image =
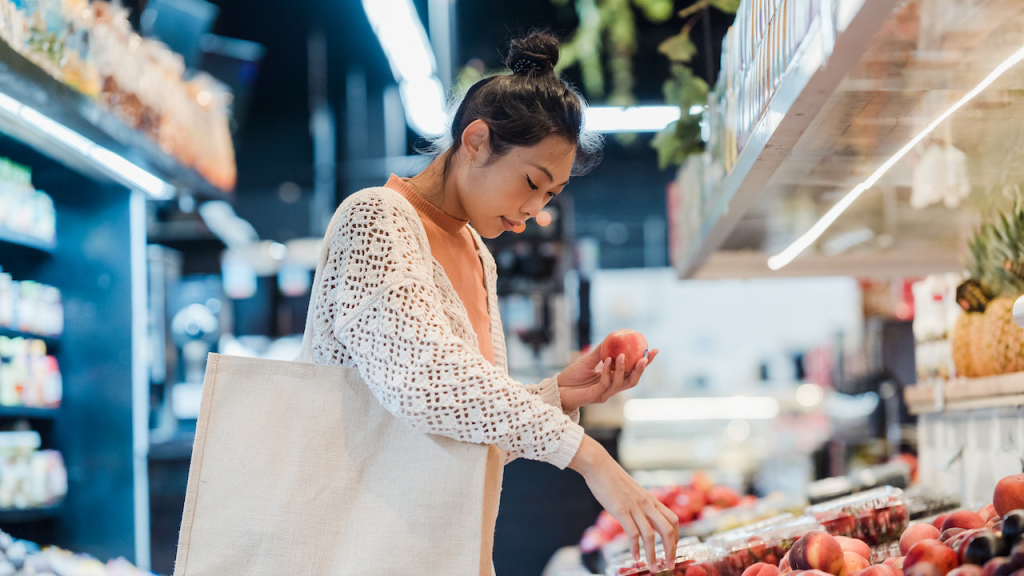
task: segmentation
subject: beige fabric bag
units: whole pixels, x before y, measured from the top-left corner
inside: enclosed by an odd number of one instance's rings
[[[435,575],[492,574],[491,553],[500,482],[500,452],[494,448],[415,432],[380,406],[355,369],[311,364],[311,329],[308,318],[301,356],[293,362],[209,355],[175,566],[174,576],[273,575]],[[330,242],[325,241],[313,287],[318,286]]]

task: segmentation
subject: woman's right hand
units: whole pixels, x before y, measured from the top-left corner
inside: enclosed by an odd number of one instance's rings
[[[649,492],[641,487],[609,454],[600,444],[585,434],[581,446],[568,466],[583,476],[595,498],[623,527],[630,542],[631,549],[634,559],[639,560],[639,543],[642,538],[647,563],[653,569],[659,566],[655,545],[655,534],[660,535],[669,567],[674,560],[678,536],[678,517]]]

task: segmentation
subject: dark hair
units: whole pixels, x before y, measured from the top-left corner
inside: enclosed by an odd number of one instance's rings
[[[551,33],[534,31],[522,38],[512,40],[505,63],[513,74],[502,74],[482,79],[469,88],[453,115],[449,133],[441,140],[434,143],[434,149],[444,153],[444,179],[448,176],[452,158],[461,145],[461,135],[468,125],[479,118],[490,127],[489,145],[493,155],[488,163],[505,154],[514,146],[534,146],[550,135],[560,136],[577,147],[572,175],[584,175],[600,162],[603,139],[600,134],[587,132],[584,126],[585,99],[554,71],[559,57],[559,40]]]

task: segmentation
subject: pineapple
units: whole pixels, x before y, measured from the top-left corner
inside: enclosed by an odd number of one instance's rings
[[[958,319],[952,334],[952,354],[957,371],[961,376],[974,377],[992,375],[994,370],[992,360],[991,349],[987,344],[983,312],[992,299],[992,294],[987,284],[991,277],[989,272],[991,257],[991,226],[986,224],[981,227],[968,242],[970,257],[967,263],[967,268],[970,279],[962,284],[957,291],[957,301],[965,311]]]
[[[960,376],[969,377],[975,377],[980,376],[975,365],[973,348],[971,339],[979,329],[975,326],[981,323],[983,315],[979,313],[965,312],[959,316],[952,332],[952,353],[957,372]]]
[[[1016,325],[1012,316],[1012,309],[1015,301],[1024,291],[1024,262],[1024,207],[1019,200],[1009,214],[1001,214],[991,225],[988,236],[991,259],[989,268],[990,280],[997,297],[989,303],[985,310],[984,328],[986,344],[992,363],[993,373],[997,374],[1024,371],[1024,329]]]

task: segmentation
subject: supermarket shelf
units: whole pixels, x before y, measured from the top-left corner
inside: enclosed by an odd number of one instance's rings
[[[927,382],[906,388],[904,396],[909,410],[912,414],[920,414],[1019,406],[1024,406],[1024,372],[980,378],[964,378],[939,382]]]
[[[55,420],[60,413],[59,409],[53,408],[38,408],[19,406],[0,406],[0,421],[7,419],[51,420]]]
[[[22,338],[42,340],[46,345],[48,351],[57,349],[60,345],[60,339],[11,329],[10,328],[0,327],[0,336],[5,336],[9,338]]]
[[[47,253],[53,253],[56,249],[55,243],[42,240],[23,234],[0,227],[0,244],[20,246]]]
[[[46,520],[53,519],[59,516],[61,512],[61,504],[38,508],[16,509],[0,509],[0,527],[12,524],[17,524],[35,522]]]
[[[682,278],[692,278],[697,271],[726,240],[758,198],[765,186],[818,115],[847,74],[857,63],[897,3],[893,0],[865,0],[842,33],[836,34],[830,21],[818,16],[783,77],[763,116],[751,134],[732,171],[726,178],[715,197],[709,199],[702,221],[702,229],[698,238],[677,268]]]
[[[102,181],[112,181],[133,189],[139,189],[136,178],[147,178],[145,172],[167,183],[171,188],[156,191],[146,190],[153,195],[184,193],[214,199],[226,199],[227,192],[214,186],[195,171],[182,165],[141,132],[133,129],[89,98],[55,79],[4,42],[0,43],[0,133],[14,138],[81,173]],[[83,138],[121,157],[113,159],[83,151],[88,144]]]

